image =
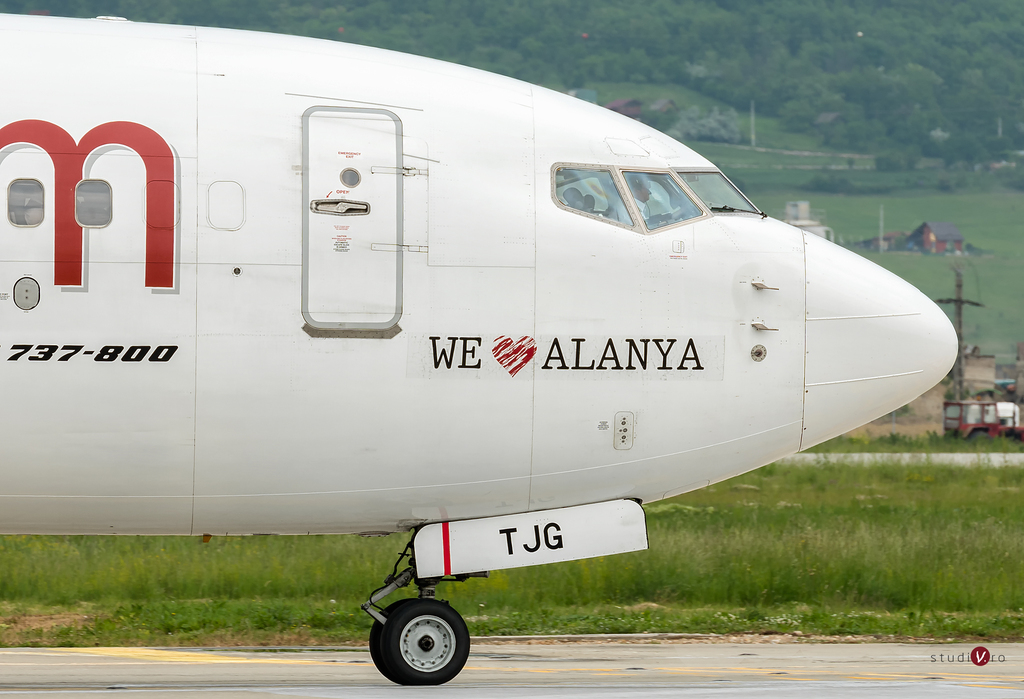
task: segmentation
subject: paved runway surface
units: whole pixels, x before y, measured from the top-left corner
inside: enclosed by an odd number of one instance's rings
[[[0,698],[55,695],[61,699],[95,699],[100,694],[132,694],[144,699],[189,699],[204,696],[220,699],[271,699],[275,697],[315,697],[353,699],[405,696],[514,698],[595,697],[651,698],[690,697],[725,699],[744,697],[859,697],[990,698],[1024,699],[1024,644],[989,644],[993,662],[978,668],[966,657],[974,645],[848,644],[820,644],[590,643],[586,644],[500,644],[475,646],[465,670],[454,682],[439,688],[408,688],[391,685],[374,670],[366,651],[249,652],[124,648],[64,649],[0,649]]]

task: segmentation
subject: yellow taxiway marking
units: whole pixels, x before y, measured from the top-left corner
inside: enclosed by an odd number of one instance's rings
[[[309,660],[281,657],[266,657],[254,658],[224,655],[214,653],[187,651],[160,650],[144,648],[70,648],[62,651],[66,653],[78,653],[88,655],[96,655],[145,661],[166,662],[180,662],[212,664],[217,663],[236,663],[240,664],[251,663],[296,664],[303,665],[339,665],[334,663],[317,660]]]

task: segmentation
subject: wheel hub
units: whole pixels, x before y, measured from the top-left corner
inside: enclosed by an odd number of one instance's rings
[[[434,672],[444,667],[453,657],[455,649],[455,634],[447,622],[435,616],[428,615],[416,618],[403,629],[400,645],[402,657],[411,667],[422,672]]]

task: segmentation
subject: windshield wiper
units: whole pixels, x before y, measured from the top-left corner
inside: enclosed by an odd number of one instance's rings
[[[711,206],[709,207],[711,211],[716,213],[720,212],[729,213],[737,212],[744,213],[750,213],[760,215],[765,219],[767,215],[760,211],[745,209],[738,209],[725,204],[721,206]]]

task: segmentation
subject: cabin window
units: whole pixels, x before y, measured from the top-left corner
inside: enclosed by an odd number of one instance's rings
[[[994,424],[998,423],[998,419],[996,413],[996,404],[988,404],[984,406],[984,423],[989,424]]]
[[[77,224],[87,228],[101,228],[109,225],[112,219],[112,197],[110,185],[106,182],[101,180],[83,180],[76,186],[76,206],[75,211]]]
[[[558,168],[555,172],[555,195],[559,203],[571,210],[597,218],[632,226],[634,222],[625,205],[622,197],[609,170],[573,168]]]
[[[945,417],[951,419],[959,419],[961,411],[961,407],[958,405],[948,405],[945,409]]]
[[[760,212],[725,176],[718,172],[678,172],[680,176],[693,193],[705,203],[712,212],[719,213],[748,212],[760,214]]]
[[[703,212],[689,197],[668,173],[646,172],[625,172],[624,177],[648,230],[654,230],[672,224],[703,216]]]
[[[20,179],[12,181],[8,188],[8,220],[16,227],[36,227],[42,223],[44,216],[44,187],[39,181],[32,179]]]

